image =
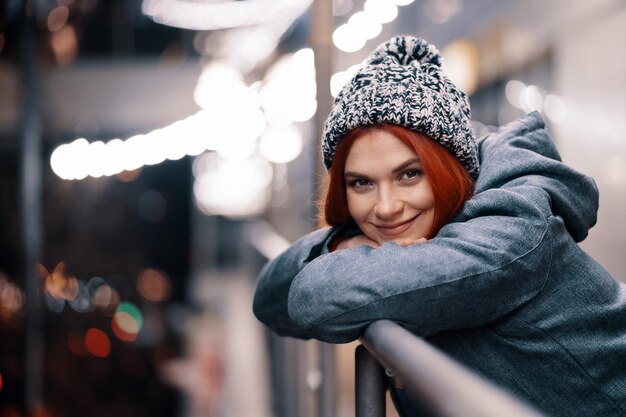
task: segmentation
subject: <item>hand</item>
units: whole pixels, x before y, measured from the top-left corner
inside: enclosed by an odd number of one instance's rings
[[[407,238],[405,239],[393,240],[393,242],[399,245],[404,247],[409,246],[414,244],[418,244],[427,242],[427,238],[421,237],[423,238],[415,239]]]
[[[364,235],[358,235],[351,238],[344,240],[338,244],[335,250],[345,249],[349,249],[354,248],[361,245],[367,245],[375,249],[381,246],[376,242],[368,238]]]

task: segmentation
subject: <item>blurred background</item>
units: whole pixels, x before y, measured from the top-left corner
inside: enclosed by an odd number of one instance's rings
[[[618,279],[626,282],[626,139],[626,1],[452,0],[3,0],[0,7],[0,416],[242,416],[313,416],[316,411],[314,398],[324,385],[319,357],[322,345],[271,337],[251,315],[251,298],[258,270],[292,241],[315,227],[317,189],[323,174],[318,154],[321,126],[339,89],[374,47],[396,34],[415,34],[438,46],[444,57],[446,73],[470,95],[475,129],[479,137],[533,109],[542,113],[565,162],[594,177],[601,192],[598,222],[582,246]],[[336,347],[331,368],[336,378],[336,416],[352,416],[352,345]]]

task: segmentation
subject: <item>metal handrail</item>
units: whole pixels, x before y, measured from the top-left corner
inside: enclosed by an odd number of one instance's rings
[[[506,392],[481,377],[397,324],[387,320],[379,320],[368,326],[360,339],[363,347],[359,346],[356,353],[356,417],[380,417],[385,415],[385,378],[383,366],[395,375],[415,400],[436,414],[445,417],[539,417],[543,415]]]

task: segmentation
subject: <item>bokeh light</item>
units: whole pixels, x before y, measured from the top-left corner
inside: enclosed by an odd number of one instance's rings
[[[366,42],[366,38],[362,36],[358,33],[354,32],[349,24],[345,24],[340,26],[333,32],[332,37],[333,42],[336,47],[340,50],[344,52],[355,52],[363,48]]]
[[[59,262],[55,267],[52,273],[48,275],[45,281],[44,286],[46,293],[52,297],[61,300],[65,300],[69,301],[73,300],[77,297],[79,290],[79,281],[74,277],[66,274],[66,264],[63,262]]]
[[[47,18],[47,27],[50,32],[54,32],[58,31],[64,27],[68,20],[69,16],[69,10],[67,6],[58,6],[50,11]]]
[[[444,71],[449,78],[456,86],[470,96],[478,89],[479,83],[479,54],[477,46],[471,40],[465,39],[457,39],[445,47],[441,52],[445,64]]]
[[[520,99],[524,90],[525,90],[526,86],[524,83],[518,80],[511,80],[506,83],[505,89],[505,95],[509,103],[513,106],[517,108],[521,108],[521,104]]]
[[[366,0],[364,4],[364,10],[368,13],[374,17],[381,23],[389,23],[393,21],[398,15],[398,9],[396,5],[392,2],[388,0]]]
[[[106,284],[102,284],[93,290],[92,295],[92,300],[93,304],[101,310],[105,314],[110,315],[114,314],[115,311],[120,302],[120,297],[116,289]]]
[[[317,108],[316,93],[317,88],[315,77],[314,54],[312,49],[304,48],[291,55],[284,56],[271,66],[260,88],[260,95],[262,107],[269,124],[276,127],[285,127],[294,122],[303,122],[312,118]]]
[[[21,312],[25,305],[25,296],[22,290],[13,283],[9,281],[9,277],[0,271],[0,318],[4,318],[8,319]]]
[[[567,109],[565,103],[559,96],[552,94],[547,94],[544,100],[544,111],[547,117],[553,121],[557,123],[561,123],[566,119],[567,113]]]
[[[78,40],[76,32],[72,25],[65,25],[59,30],[51,33],[50,45],[58,64],[62,66],[71,63],[76,57],[78,53]]]
[[[91,328],[86,331],[85,337],[85,346],[90,354],[97,357],[108,357],[110,353],[111,349],[111,343],[109,338],[107,334],[103,331],[99,329],[95,328]]]
[[[542,112],[547,118],[556,123],[562,123],[567,118],[567,107],[565,102],[559,95],[548,93],[539,87],[534,85],[527,85],[518,80],[509,80],[505,87],[505,96],[508,102],[512,106],[525,112],[537,111]]]
[[[349,82],[361,67],[361,64],[355,64],[350,67],[344,71],[340,71],[332,75],[330,81],[330,86],[331,94],[334,98],[338,95],[346,83]]]
[[[72,299],[67,302],[73,310],[80,313],[84,313],[89,312],[95,310],[91,300],[91,295],[87,286],[83,282],[79,280],[75,280],[77,283],[77,287],[76,296]]]
[[[259,150],[262,156],[269,161],[275,163],[286,163],[292,161],[300,155],[303,149],[303,139],[299,130],[293,126],[288,126],[284,128],[278,128],[270,127],[259,140]]]
[[[524,89],[521,95],[520,100],[522,107],[522,109],[528,112],[533,111],[541,111],[543,107],[543,94],[538,86],[530,85]]]
[[[273,171],[269,162],[262,158],[254,157],[241,161],[225,160],[214,154],[206,154],[199,157],[206,160],[196,166],[203,167],[203,171],[197,173],[193,188],[195,202],[200,211],[208,215],[222,215],[230,217],[244,217],[260,213],[266,208],[269,202],[269,188],[273,175]]]
[[[348,21],[348,24],[352,27],[351,29],[357,33],[359,33],[367,40],[375,38],[381,33],[382,29],[382,24],[370,13],[363,11],[356,13],[352,15]]]
[[[127,342],[131,342],[137,339],[137,337],[143,325],[143,316],[139,309],[133,304],[129,302],[121,302],[117,308],[111,322],[112,330],[116,337],[121,340]]]
[[[172,288],[169,277],[162,271],[154,268],[146,268],[139,275],[136,283],[136,287],[140,295],[145,299],[149,301],[158,302],[165,301],[170,297]]]

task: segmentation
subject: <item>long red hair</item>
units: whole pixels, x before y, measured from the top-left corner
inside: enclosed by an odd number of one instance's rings
[[[424,171],[432,189],[435,203],[433,224],[426,237],[430,239],[436,235],[441,227],[450,221],[472,195],[474,182],[469,174],[449,150],[425,135],[397,125],[381,124],[369,126],[359,127],[349,132],[340,142],[337,149],[328,175],[325,195],[322,200],[319,208],[320,224],[333,226],[346,225],[354,221],[349,214],[346,193],[346,186],[344,177],[345,165],[348,155],[353,143],[365,134],[374,129],[382,130],[395,136],[415,152],[420,160]]]

